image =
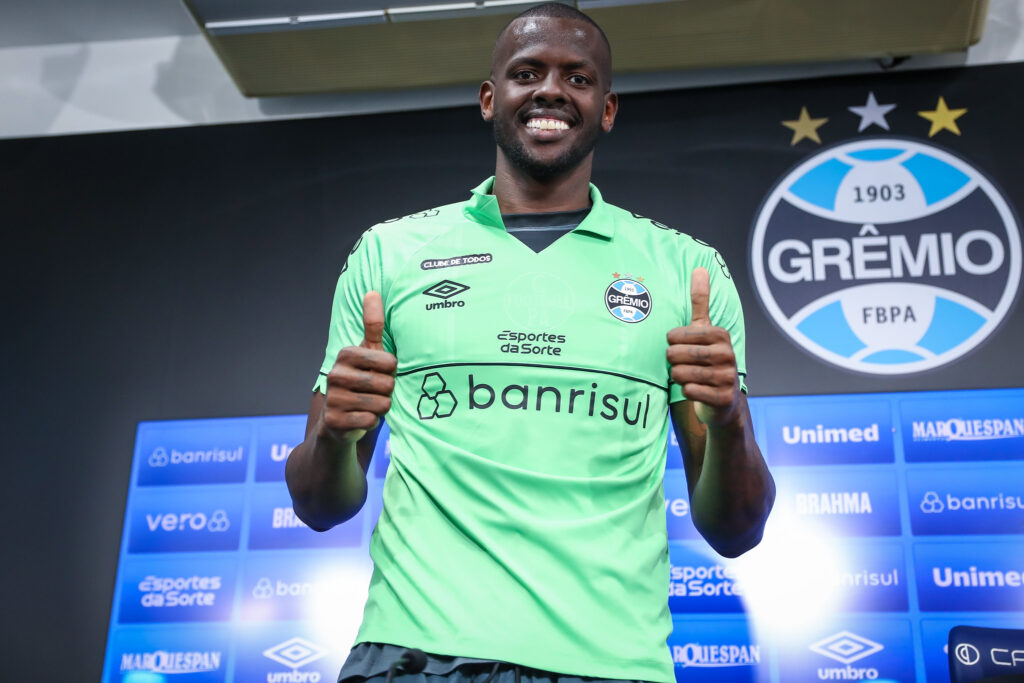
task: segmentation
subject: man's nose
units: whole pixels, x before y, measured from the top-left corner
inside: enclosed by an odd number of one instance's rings
[[[533,94],[534,100],[538,101],[555,102],[560,102],[565,100],[564,85],[560,76],[555,72],[549,72],[544,78],[538,81]]]

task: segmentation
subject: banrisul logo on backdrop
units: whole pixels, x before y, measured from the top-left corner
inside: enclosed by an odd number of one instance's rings
[[[976,347],[997,328],[1014,301],[1022,274],[1019,226],[1005,199],[982,172],[964,160],[930,144],[895,138],[867,138],[843,143],[813,155],[781,179],[765,201],[753,228],[750,258],[756,290],[770,317],[797,345],[825,361],[857,372],[892,375],[923,371],[945,365]]]

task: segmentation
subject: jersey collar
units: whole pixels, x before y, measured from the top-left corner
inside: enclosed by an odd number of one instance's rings
[[[463,208],[464,216],[477,223],[505,230],[496,197],[492,194],[494,176],[492,176],[471,190],[472,195]],[[607,216],[606,205],[597,187],[592,182],[589,186],[592,205],[590,213],[572,232],[588,232],[609,239],[614,236],[614,221]]]

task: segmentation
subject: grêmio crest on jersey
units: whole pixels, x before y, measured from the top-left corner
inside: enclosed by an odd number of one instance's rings
[[[628,323],[638,323],[647,318],[652,308],[652,300],[650,292],[643,283],[643,277],[626,274],[613,273],[614,281],[607,287],[604,297],[606,307],[611,314],[619,320]]]

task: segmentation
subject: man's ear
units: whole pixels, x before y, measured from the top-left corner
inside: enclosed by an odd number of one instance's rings
[[[493,118],[493,105],[494,85],[492,81],[488,80],[481,84],[479,92],[479,101],[482,118],[489,123]]]
[[[614,122],[618,109],[618,100],[616,92],[610,92],[605,95],[605,104],[601,122],[602,128],[606,134],[613,129]]]

